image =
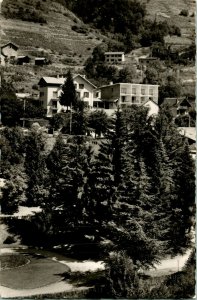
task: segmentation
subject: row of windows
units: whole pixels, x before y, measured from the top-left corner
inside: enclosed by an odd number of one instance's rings
[[[84,89],[84,84],[79,84],[79,89]],[[76,89],[77,89],[77,84],[74,84]]]
[[[109,61],[113,62],[116,61],[120,61],[121,62],[123,60],[119,59],[106,59],[107,62],[111,62]]]
[[[105,54],[106,57],[122,57],[122,54]]]
[[[127,94],[127,88],[121,88],[121,93],[123,94]],[[144,95],[146,94],[146,89],[144,88],[141,89],[141,94]],[[136,94],[137,93],[137,89],[136,88],[132,88],[132,94]],[[153,89],[149,89],[149,94],[152,95],[153,95]]]
[[[136,96],[132,96],[131,99],[127,100],[129,99],[126,99],[126,96],[122,96],[121,98],[121,102],[126,102],[137,103],[141,103],[145,101],[146,99],[146,97],[140,97],[140,100],[138,97],[138,100]],[[153,100],[153,98],[151,97],[149,97],[149,100]]]
[[[55,99],[58,98],[58,92],[57,91],[53,91],[53,96],[51,97]],[[89,92],[84,92],[82,97],[89,98]],[[43,97],[44,96],[44,92],[40,92],[40,97]],[[79,92],[77,93],[80,98],[80,93]]]

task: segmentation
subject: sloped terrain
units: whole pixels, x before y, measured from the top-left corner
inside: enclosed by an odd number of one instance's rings
[[[176,1],[168,0],[150,0],[146,2],[147,12],[147,17],[152,19],[156,18],[157,21],[162,21],[166,20],[169,24],[172,24],[178,26],[181,30],[181,35],[184,37],[189,37],[194,39],[195,33],[195,8],[196,4],[195,0],[174,0]],[[188,12],[188,16],[183,16],[179,14],[183,10],[187,10]],[[162,13],[163,15],[159,14]]]
[[[57,63],[57,65],[68,64],[82,65],[89,55],[94,47],[102,41],[103,37],[92,29],[86,26],[72,13],[60,4],[58,3],[47,0],[43,2],[34,0],[32,1],[19,0],[15,1],[11,0],[5,0],[2,2],[1,13],[2,11],[1,20],[1,44],[11,41],[19,45],[21,54],[27,54],[35,56],[43,55],[43,51],[48,53],[53,62]],[[35,10],[41,13],[46,23],[23,21],[19,19],[13,19],[14,13],[22,7],[25,12],[35,8],[38,2],[40,4],[40,10]],[[78,29],[71,30],[74,25]],[[80,31],[82,32],[76,32],[76,30]]]

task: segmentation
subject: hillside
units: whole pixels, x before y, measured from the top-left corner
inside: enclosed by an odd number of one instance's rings
[[[10,41],[16,43],[19,47],[19,55],[28,55],[32,58],[32,63],[28,66],[9,66],[4,68],[4,74],[8,76],[14,84],[17,91],[31,92],[31,86],[37,84],[41,76],[49,76],[63,72],[69,67],[74,68],[76,72],[80,72],[87,58],[91,55],[93,48],[97,45],[105,43],[109,39],[94,28],[87,24],[85,24],[73,13],[60,3],[65,1],[57,0],[0,0],[2,1],[0,18],[1,24],[0,33],[1,45]],[[180,42],[180,39],[189,44],[194,40],[195,19],[194,15],[195,5],[193,0],[150,0],[146,2],[147,11],[147,18],[154,20],[155,16],[158,21],[166,20],[169,23],[180,27],[181,31],[181,37],[172,37],[171,40]],[[52,64],[44,67],[44,68],[33,66],[34,57],[44,56],[52,60]],[[186,17],[178,15],[182,9],[187,9],[190,14]],[[33,17],[37,22],[31,22],[18,19],[21,17],[24,19]],[[160,13],[164,14],[168,17],[161,16]]]
[[[90,54],[93,48],[102,41],[103,36],[89,27],[85,26],[76,16],[60,4],[54,1],[47,0],[43,1],[38,1],[34,0],[30,1],[20,0],[15,1],[11,0],[5,0],[2,2],[1,13],[2,11],[1,20],[1,42],[2,44],[10,40],[18,45],[22,54],[27,54],[35,56],[43,55],[42,51],[46,51],[54,63],[60,66],[63,64],[76,64],[83,65],[84,62]],[[22,6],[24,13],[21,15],[27,15],[25,12],[33,10],[41,14],[43,18],[47,23],[23,21],[19,19],[12,18],[17,15],[17,11],[21,9]],[[41,9],[34,9],[39,4]],[[71,30],[74,25],[78,29]],[[76,31],[76,30],[81,31],[81,33]]]
[[[158,21],[162,21],[166,20],[169,24],[177,26],[181,29],[181,35],[184,39],[184,37],[188,37],[194,39],[195,33],[195,11],[196,1],[194,0],[173,0],[175,1],[169,0],[148,0],[146,4],[147,14],[147,18],[154,19],[155,17]],[[182,10],[186,10],[188,11],[188,15],[187,17],[179,15]],[[163,17],[160,13],[164,14]]]

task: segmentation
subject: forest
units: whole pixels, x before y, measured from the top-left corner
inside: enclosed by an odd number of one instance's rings
[[[10,215],[18,210],[19,205],[41,208],[41,212],[29,218],[23,218],[16,220],[8,217],[5,222],[9,225],[10,232],[20,237],[23,244],[33,247],[43,247],[47,249],[59,248],[65,254],[83,259],[102,259],[107,264],[106,273],[96,284],[103,286],[100,292],[96,291],[96,296],[131,297],[151,296],[145,289],[146,284],[138,278],[138,271],[148,269],[167,255],[175,256],[184,253],[192,244],[195,209],[195,169],[194,162],[190,154],[187,140],[180,135],[172,117],[166,107],[161,108],[157,116],[150,116],[146,107],[133,106],[123,110],[118,109],[114,116],[106,120],[107,116],[102,116],[100,124],[97,111],[97,128],[98,136],[103,131],[105,136],[101,139],[94,139],[88,135],[89,127],[94,124],[95,116],[87,122],[87,112],[80,99],[76,97],[74,84],[70,76],[63,87],[60,99],[61,103],[68,106],[72,105],[72,121],[70,112],[65,113],[74,124],[69,133],[57,135],[53,144],[49,146],[49,136],[38,127],[34,125],[25,135],[22,128],[11,124],[1,129],[1,176],[7,182],[2,190],[1,205],[2,213]],[[184,276],[188,277],[188,268],[186,275],[180,274],[182,280],[186,280]],[[194,286],[190,280],[188,286]],[[126,281],[126,286],[121,286]],[[158,295],[159,291],[154,292]]]

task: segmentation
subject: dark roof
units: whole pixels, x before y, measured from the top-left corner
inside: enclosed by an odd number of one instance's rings
[[[11,44],[13,47],[14,48],[16,49],[14,50],[18,50],[19,48],[17,45],[11,42],[10,42],[6,44],[2,46],[1,45],[1,49],[2,49]]]
[[[39,82],[38,85],[46,85],[44,86],[50,85],[54,85],[59,86],[63,85],[66,79],[67,78],[47,77],[42,77]],[[76,77],[80,77],[85,81],[91,85],[95,90],[96,86],[93,84],[86,78],[79,74],[73,76],[73,80],[77,79],[76,78]]]
[[[191,107],[192,106],[188,100],[188,99],[184,97],[179,97],[181,98],[164,98],[164,100],[162,104],[163,105],[167,105],[169,107],[176,107],[184,104],[185,107],[186,103],[188,107],[189,106]]]

